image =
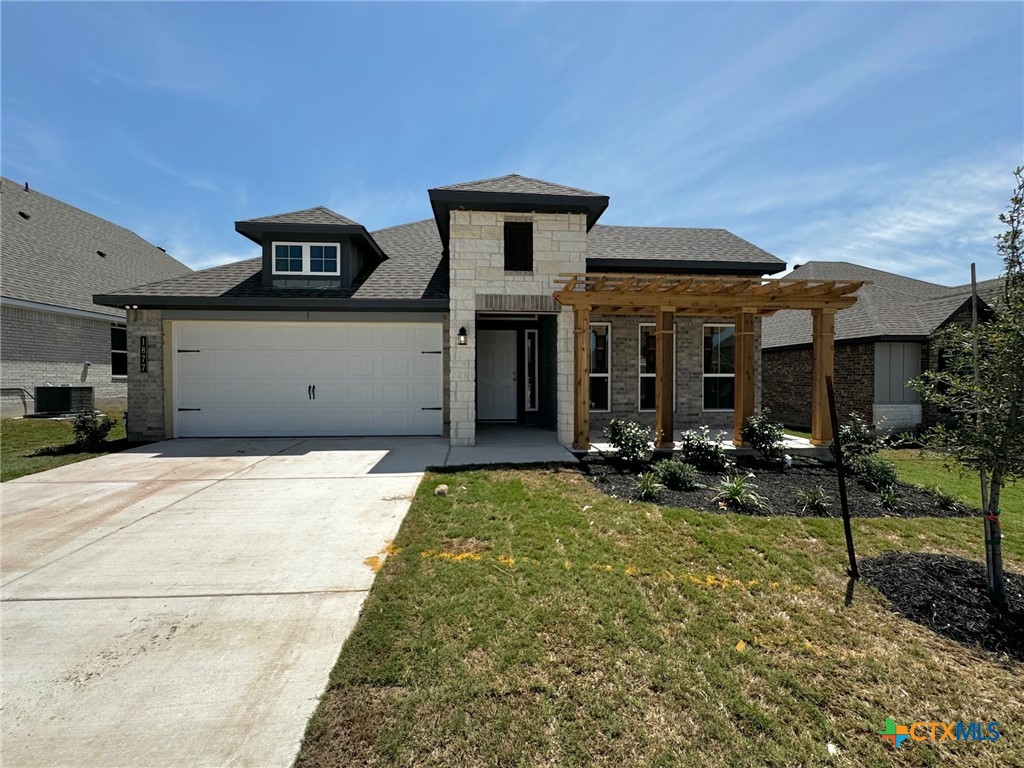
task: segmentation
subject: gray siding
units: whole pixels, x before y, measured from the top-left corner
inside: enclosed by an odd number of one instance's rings
[[[919,394],[906,386],[907,382],[919,376],[921,372],[921,344],[913,342],[877,342],[875,346],[875,393],[874,402],[882,404],[893,403],[919,403]]]
[[[18,416],[35,411],[32,395],[36,386],[50,384],[88,385],[94,387],[97,406],[122,409],[126,391],[126,380],[114,380],[111,375],[110,344],[110,329],[112,322],[12,306],[3,304],[0,326],[0,360],[2,371],[2,408],[4,416]]]

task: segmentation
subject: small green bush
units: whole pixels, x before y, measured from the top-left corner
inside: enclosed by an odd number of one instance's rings
[[[895,488],[889,487],[880,490],[877,503],[879,507],[887,511],[893,512],[897,512],[901,510],[902,506],[901,500]]]
[[[637,493],[638,498],[644,501],[655,501],[665,486],[658,482],[658,475],[654,472],[646,472],[639,475],[634,487]]]
[[[76,416],[73,423],[73,432],[76,445],[89,449],[96,449],[105,441],[108,435],[117,422],[107,415],[93,412],[86,412]]]
[[[897,470],[894,463],[873,455],[859,457],[852,463],[851,468],[854,473],[861,481],[865,485],[878,492],[894,488],[898,480]]]
[[[840,426],[838,435],[841,442],[844,460],[847,465],[852,467],[859,459],[876,454],[883,446],[882,440],[878,437],[873,427],[857,413],[851,413],[848,422]],[[829,449],[835,459],[834,444],[830,444]]]
[[[749,416],[742,430],[743,440],[756,450],[762,461],[769,465],[778,466],[783,464],[785,454],[784,445],[785,434],[783,424],[770,420],[768,410],[764,409],[760,415]]]
[[[615,419],[611,421],[604,431],[605,437],[616,451],[619,458],[630,463],[638,463],[645,460],[650,450],[650,429],[635,422]]]
[[[698,471],[695,466],[676,460],[666,459],[654,464],[654,470],[662,484],[672,490],[684,491],[697,489],[700,485]]]
[[[682,461],[692,465],[704,472],[725,472],[730,465],[720,434],[713,441],[710,437],[709,428],[705,426],[697,430],[690,430],[682,433],[676,449]]]
[[[817,514],[826,514],[829,510],[832,499],[821,486],[811,489],[799,489],[797,492],[797,498],[801,503],[803,512],[811,511]]]
[[[935,497],[938,507],[943,510],[948,511],[956,508],[959,503],[957,497],[943,490],[940,486],[936,484],[928,488],[929,493]]]
[[[712,500],[719,502],[721,506],[739,511],[771,510],[770,504],[766,499],[756,492],[757,485],[751,482],[756,478],[751,472],[744,476],[724,477],[715,489],[716,493]]]

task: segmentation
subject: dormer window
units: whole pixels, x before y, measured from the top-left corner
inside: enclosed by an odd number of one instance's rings
[[[340,275],[339,245],[335,244],[274,242],[273,247],[273,274],[292,275]]]

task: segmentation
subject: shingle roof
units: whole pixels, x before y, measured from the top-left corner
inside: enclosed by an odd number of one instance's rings
[[[605,197],[600,194],[543,180],[513,174],[509,174],[504,176],[437,187],[436,189],[450,191],[485,192],[513,194],[534,194],[557,195],[584,197]]]
[[[0,182],[0,227],[1,258],[0,293],[5,297],[120,317],[123,311],[93,303],[93,295],[110,292],[140,284],[190,274],[189,268],[129,230],[34,190],[26,191],[23,185],[4,177]]]
[[[307,224],[359,226],[357,222],[323,206],[317,206],[312,208],[291,212],[249,219],[244,221],[255,223],[294,224]]]
[[[619,226],[595,225],[588,236],[587,259],[615,259],[709,261],[764,264],[778,269],[786,266],[782,260],[724,229]]]
[[[379,230],[371,234],[389,258],[375,267],[369,275],[360,276],[353,287],[335,290],[306,288],[288,289],[262,286],[262,258],[255,258],[195,272],[175,279],[152,283],[127,290],[111,292],[112,296],[152,297],[245,298],[392,299],[412,300],[421,299],[446,299],[448,295],[448,277],[447,262],[442,263],[441,243],[432,219]]]
[[[970,298],[970,286],[944,286],[845,262],[810,262],[796,268],[788,277],[805,279],[836,280],[871,280],[857,291],[857,303],[852,307],[836,314],[836,341],[890,337],[922,338],[928,336],[940,326]],[[811,344],[812,321],[810,311],[781,311],[762,321],[762,349]]]

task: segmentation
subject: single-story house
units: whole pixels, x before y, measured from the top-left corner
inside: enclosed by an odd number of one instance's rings
[[[561,443],[583,449],[611,418],[630,418],[654,425],[663,448],[678,426],[736,426],[758,407],[760,318],[781,308],[809,310],[820,333],[817,404],[823,403],[823,377],[831,368],[833,313],[853,304],[857,282],[767,281],[761,277],[786,268],[781,260],[726,230],[598,225],[609,203],[608,196],[536,179],[508,176],[429,189],[433,218],[370,232],[359,223],[323,207],[235,222],[235,230],[259,247],[252,259],[96,296],[97,304],[128,310],[129,431],[133,437],[312,435],[447,435],[453,445],[474,445],[479,422],[523,423],[557,431]],[[830,440],[827,425],[818,420],[815,441]]]
[[[926,370],[934,370],[941,365],[941,351],[932,339],[936,331],[952,323],[970,323],[972,314],[971,285],[944,286],[846,262],[811,261],[795,268],[790,277],[821,280],[854,280],[866,283],[857,291],[857,304],[836,317],[834,384],[840,416],[856,412],[882,431],[905,430],[933,423],[936,414],[922,407],[920,396],[906,384]],[[782,311],[764,320],[762,350],[763,380],[763,402],[772,415],[792,428],[807,429],[812,421],[810,407],[812,328],[806,313]],[[991,313],[989,301],[999,291],[1000,279],[978,283],[979,309],[983,320]]]
[[[0,337],[0,376],[3,416],[20,416],[34,411],[35,386],[66,385],[92,387],[97,406],[124,407],[127,385],[127,337],[124,308],[93,304],[93,294],[114,291],[142,283],[181,277],[192,270],[129,230],[3,177],[0,181]]]

